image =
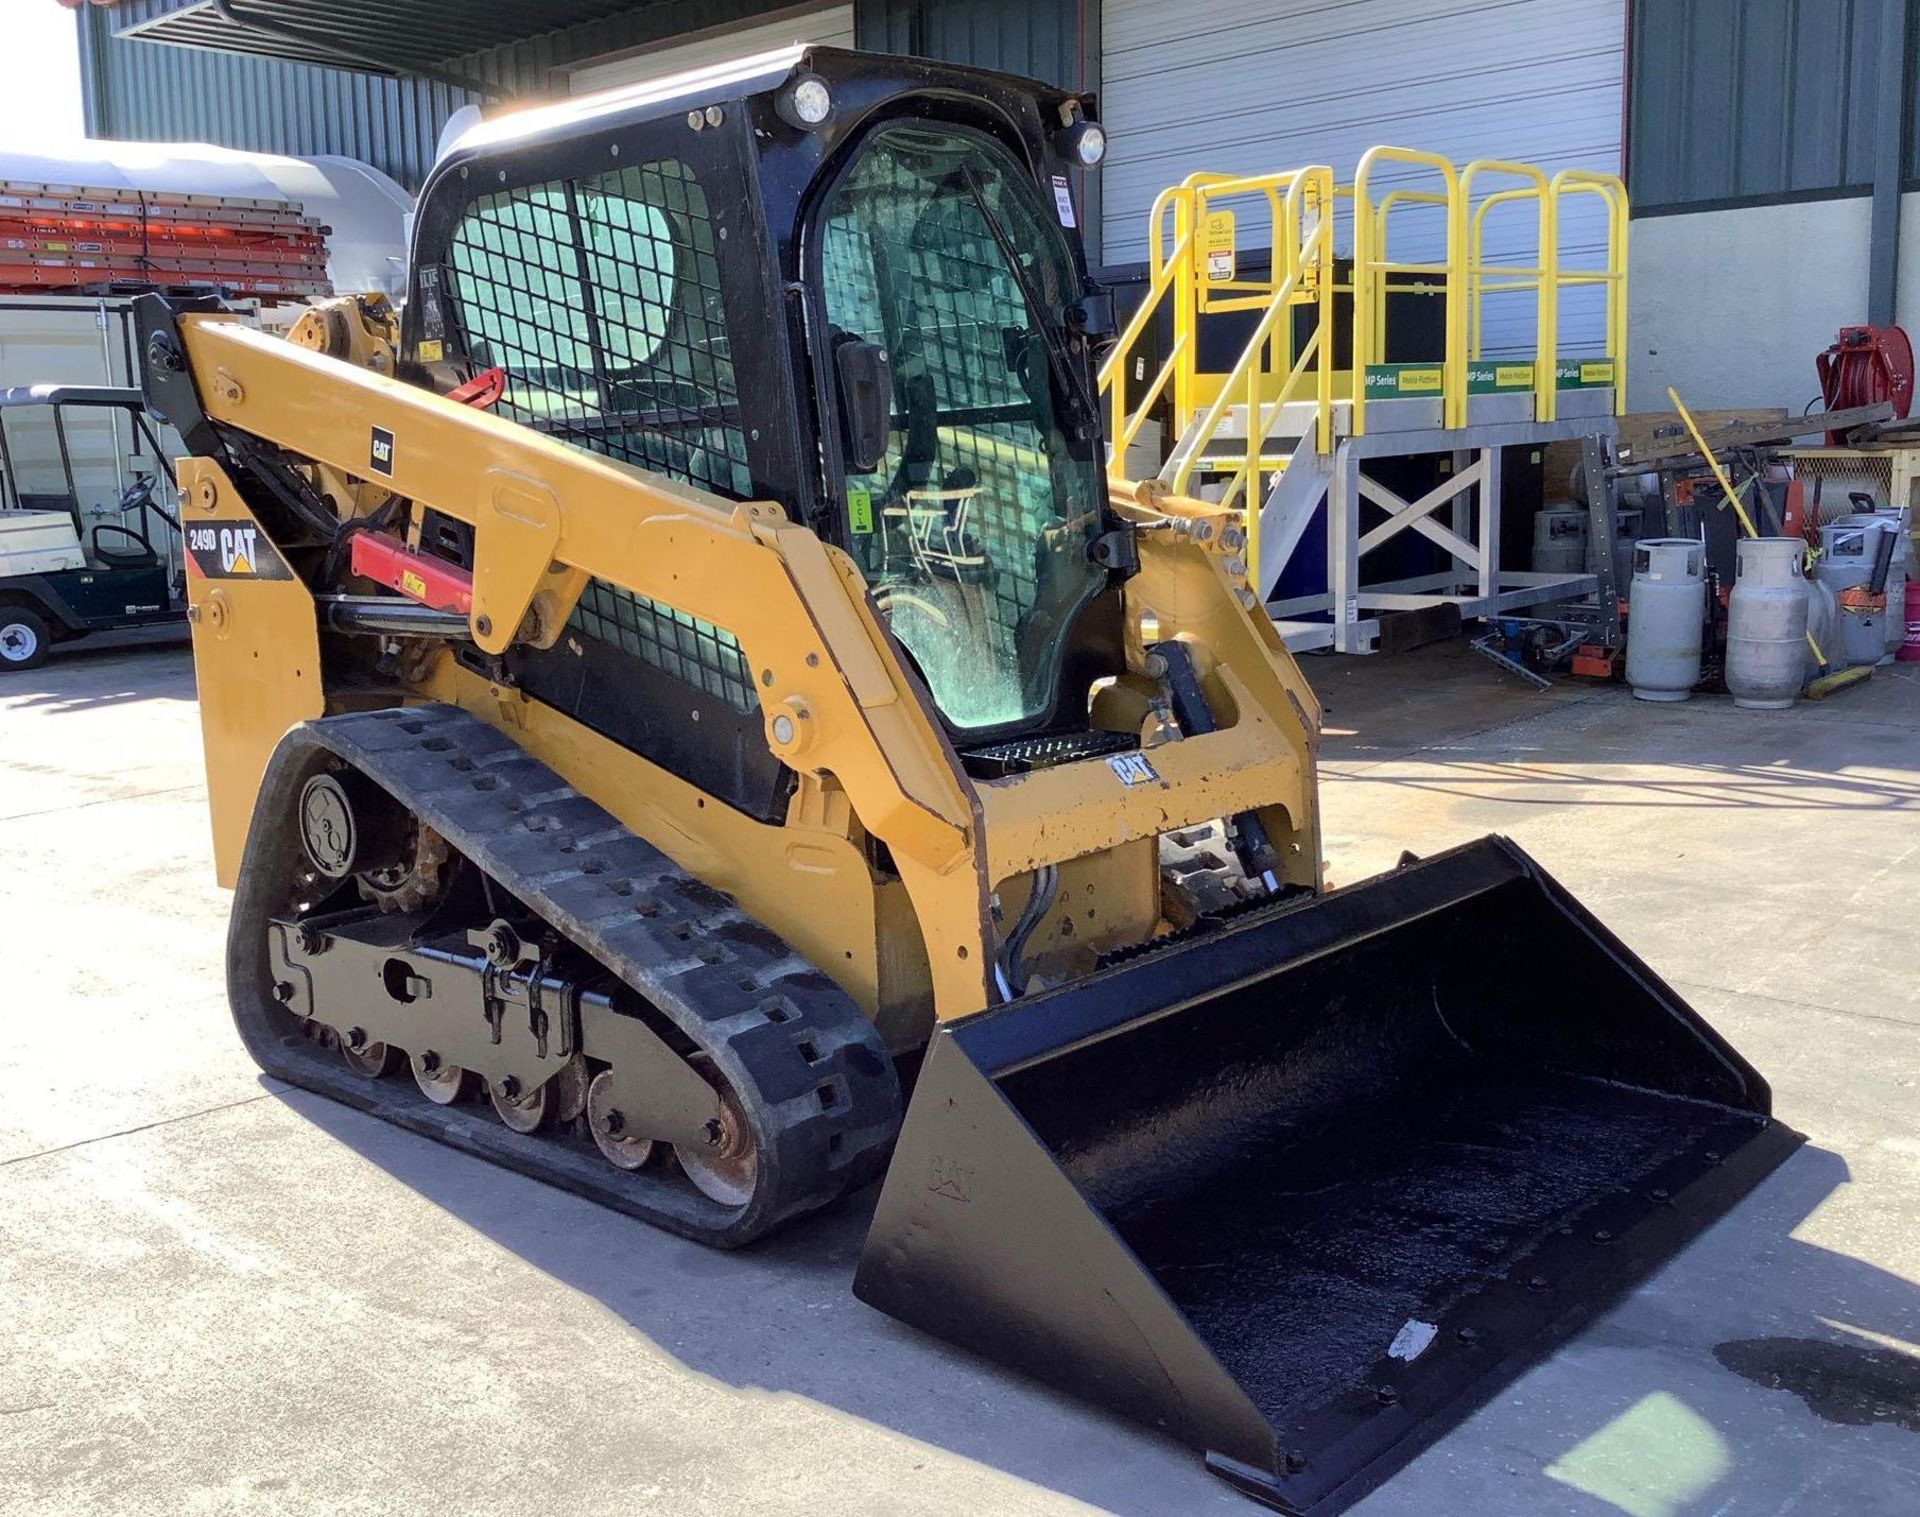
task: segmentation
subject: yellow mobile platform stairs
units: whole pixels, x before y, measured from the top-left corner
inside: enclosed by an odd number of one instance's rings
[[[1612,433],[1625,396],[1627,209],[1625,186],[1613,175],[1484,159],[1460,168],[1436,154],[1383,145],[1366,152],[1348,185],[1323,165],[1257,175],[1198,173],[1158,196],[1150,213],[1148,289],[1100,369],[1110,426],[1110,475],[1120,482],[1151,471],[1176,494],[1201,494],[1245,507],[1248,580],[1294,648],[1371,652],[1382,614],[1454,602],[1468,619],[1592,595],[1595,577],[1511,569],[1501,564],[1501,449]],[[1363,585],[1361,557],[1409,529],[1445,550],[1447,564],[1438,571]],[[1275,600],[1282,577],[1321,508],[1327,511],[1326,588]],[[1368,474],[1366,460],[1443,454],[1441,483],[1410,501]],[[1410,361],[1389,343],[1389,318],[1421,298],[1439,302],[1427,349]],[[1170,415],[1166,458],[1140,460],[1149,422]],[[1240,245],[1264,226],[1272,249],[1265,272],[1252,269]],[[1238,356],[1225,371],[1202,368],[1203,349],[1219,358],[1223,336]],[[1549,500],[1565,481],[1546,481]]]

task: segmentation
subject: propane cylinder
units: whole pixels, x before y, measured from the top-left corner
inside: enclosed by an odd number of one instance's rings
[[[1792,537],[1741,539],[1736,546],[1736,581],[1730,599],[1724,680],[1736,706],[1748,709],[1779,709],[1791,706],[1804,681],[1808,624],[1807,598],[1803,586],[1804,539]]]
[[[1635,544],[1629,605],[1626,676],[1636,698],[1652,701],[1684,701],[1700,678],[1702,634],[1705,605],[1704,550],[1698,541],[1683,538],[1646,540]]]
[[[1565,503],[1543,505],[1535,516],[1531,566],[1533,572],[1575,575],[1585,572],[1588,538],[1588,512],[1583,508]]]

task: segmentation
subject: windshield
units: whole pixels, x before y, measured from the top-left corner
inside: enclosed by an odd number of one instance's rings
[[[876,469],[844,480],[850,547],[893,631],[918,662],[941,711],[955,728],[985,730],[1033,720],[1053,705],[1064,637],[1074,616],[1105,581],[1088,550],[1101,529],[1101,480],[1088,428],[1074,441],[1073,389],[1060,383],[1060,321],[1065,304],[1080,295],[1074,264],[1054,221],[1056,210],[1007,152],[983,134],[957,128],[898,124],[877,131],[823,208],[823,295],[831,342],[879,342],[890,354],[894,391],[889,446]]]

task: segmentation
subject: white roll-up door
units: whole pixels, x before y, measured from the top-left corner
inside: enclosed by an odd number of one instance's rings
[[[1240,0],[1234,7],[1194,5],[1190,0],[1104,0],[1101,106],[1113,146],[1100,172],[1105,263],[1113,267],[1146,260],[1148,211],[1156,194],[1194,172],[1255,173],[1329,163],[1346,183],[1366,149],[1384,143],[1440,153],[1462,167],[1475,159],[1519,159],[1553,172],[1567,166],[1620,173],[1626,0]],[[1567,265],[1604,262],[1604,219],[1591,196],[1568,201],[1560,240]],[[1484,349],[1489,355],[1532,348],[1532,321],[1526,296],[1487,301]],[[1527,213],[1508,206],[1489,213],[1487,260],[1529,263],[1535,228]],[[1600,349],[1604,303],[1591,287],[1563,297],[1562,350]],[[1410,211],[1393,225],[1391,254],[1410,261],[1438,256],[1443,243],[1438,213]],[[1376,194],[1400,184],[1420,187],[1397,169],[1378,176]],[[1267,240],[1249,227],[1248,247]]]
[[[779,19],[706,32],[684,41],[667,42],[643,51],[575,66],[568,74],[569,92],[577,95],[644,82],[801,43],[849,48],[856,46],[853,5],[833,5],[798,13],[789,13]]]

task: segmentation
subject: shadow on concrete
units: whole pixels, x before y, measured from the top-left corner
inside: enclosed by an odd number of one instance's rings
[[[1259,1510],[1210,1480],[1193,1453],[905,1327],[853,1300],[850,1282],[878,1188],[737,1254],[715,1253],[305,1092],[283,1091],[279,1099],[390,1175],[548,1275],[594,1298],[688,1368],[730,1386],[794,1394],[1125,1517]],[[1713,1358],[1717,1343],[1767,1335],[1843,1344],[1849,1335],[1920,1341],[1920,1288],[1870,1265],[1793,1239],[1791,1233],[1848,1175],[1838,1155],[1805,1148],[1641,1290],[1574,1342],[1630,1346],[1603,1385],[1553,1359],[1529,1381],[1525,1397],[1506,1395],[1367,1500],[1362,1514],[1479,1510],[1608,1514],[1635,1509],[1634,1500],[1582,1487],[1578,1455],[1595,1438],[1635,1436],[1628,1412],[1651,1395],[1688,1406],[1724,1452],[1712,1479],[1655,1508],[1667,1516],[1775,1510],[1785,1474],[1775,1408],[1753,1405],[1753,1389]],[[1911,1445],[1913,1479],[1920,1482],[1920,1438]],[[1803,1475],[1806,1446],[1792,1450]]]
[[[1509,760],[1476,757],[1457,746],[1431,750],[1406,760],[1388,760],[1351,775],[1323,770],[1322,781],[1331,784],[1353,781],[1400,786],[1418,792],[1492,804],[1536,807],[1747,808],[1805,811],[1883,811],[1920,813],[1920,781],[1850,775],[1779,760],[1738,763],[1691,763],[1651,754],[1617,759],[1622,766],[1659,765],[1660,775],[1651,776],[1639,768],[1610,780],[1591,750],[1576,740],[1559,746],[1529,742],[1525,757]],[[1920,742],[1902,765],[1920,773]],[[1903,754],[1874,759],[1877,766]]]
[[[193,701],[196,695],[190,644],[176,631],[163,638],[146,637],[135,641],[91,637],[72,644],[56,646],[45,663],[32,670],[0,674],[0,702],[10,709],[59,712],[91,709],[154,700]]]
[[[1740,711],[1726,696],[1700,696],[1679,705],[1638,702],[1624,686],[1569,681],[1545,693],[1502,683],[1492,670],[1480,675],[1463,646],[1450,643],[1384,659],[1315,661],[1308,671],[1326,706],[1321,778],[1329,785],[1364,782],[1496,807],[1601,807],[1920,812],[1920,671],[1897,665],[1877,670],[1872,680],[1828,699],[1778,712]]]

